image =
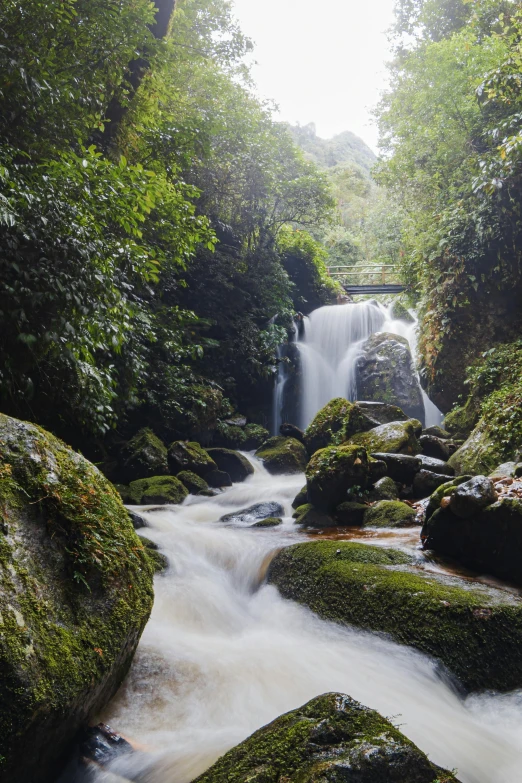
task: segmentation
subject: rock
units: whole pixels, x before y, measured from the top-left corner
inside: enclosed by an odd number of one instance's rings
[[[246,426],[244,430],[246,439],[242,447],[246,450],[251,450],[259,448],[270,436],[269,431],[260,425],[251,423]]]
[[[294,438],[304,444],[304,438],[305,436],[303,430],[292,424],[288,423],[282,423],[279,430],[281,435],[285,437],[290,437]]]
[[[196,474],[190,471],[182,471],[175,477],[185,486],[189,493],[193,494],[197,494],[201,491],[209,489],[208,484],[205,480]]]
[[[128,514],[135,530],[141,529],[148,526],[147,520],[142,516],[134,511],[128,510]]]
[[[446,462],[450,458],[451,452],[448,444],[446,441],[431,435],[421,435],[419,441],[422,452],[423,455],[437,459]]]
[[[134,505],[150,505],[159,504],[161,505],[182,503],[187,496],[188,492],[184,485],[176,478],[172,476],[158,476],[131,482],[128,488]]]
[[[522,467],[522,465],[513,461],[507,462],[500,465],[488,475],[492,480],[511,477],[515,478],[518,466]]]
[[[123,755],[133,752],[133,748],[128,741],[118,734],[105,724],[101,723],[94,727],[88,727],[82,734],[79,741],[80,748],[80,756],[90,760],[101,766],[107,765],[117,757]]]
[[[164,571],[168,568],[169,564],[168,558],[160,552],[157,544],[144,536],[140,536],[141,540],[150,559],[155,572],[160,573]]]
[[[268,517],[264,519],[257,522],[249,527],[256,528],[268,528],[275,527],[279,526],[283,524],[283,519],[280,517]]]
[[[522,599],[512,593],[461,579],[419,569],[413,556],[398,550],[349,542],[328,540],[302,543],[281,550],[271,562],[268,572],[268,581],[277,587],[282,595],[307,606],[325,619],[389,635],[399,643],[410,645],[440,660],[461,682],[467,690],[494,689],[507,692],[522,685]]]
[[[385,718],[343,694],[328,693],[315,698],[300,708],[287,713],[260,729],[242,743],[228,752],[192,783],[343,783],[445,783],[458,783],[452,774],[433,765],[421,751]]]
[[[455,469],[450,465],[442,460],[422,455],[417,455],[421,462],[421,469],[448,476],[455,476]]]
[[[422,499],[431,496],[434,491],[440,486],[447,483],[448,479],[448,475],[439,474],[423,469],[416,474],[413,484],[413,496],[418,499]]]
[[[242,426],[233,424],[228,422],[219,422],[216,427],[213,434],[213,444],[217,447],[221,447],[235,449],[244,448],[247,440],[247,436]]]
[[[453,493],[451,497],[449,507],[454,514],[464,519],[471,518],[484,508],[497,500],[498,496],[492,480],[484,476],[476,476],[469,480],[459,485]]]
[[[422,433],[424,435],[432,435],[438,438],[443,439],[450,439],[451,435],[448,431],[437,425],[435,425],[424,429]]]
[[[396,500],[398,496],[398,492],[396,483],[389,476],[385,476],[374,484],[370,493],[371,497],[371,500]]]
[[[421,534],[425,549],[433,550],[439,554],[450,557],[479,572],[489,574],[522,586],[522,501],[518,499],[505,498],[486,507],[471,517],[465,518],[456,516],[451,509],[451,505],[447,508],[440,508],[427,519]]]
[[[192,442],[176,441],[171,444],[168,451],[168,459],[170,468],[172,473],[176,474],[183,471],[190,471],[204,478],[211,471],[216,470],[217,466],[206,450],[201,447],[198,443]]]
[[[392,453],[388,454],[375,452],[370,457],[386,462],[388,475],[392,480],[401,484],[412,485],[415,475],[421,470],[422,464],[420,457]]]
[[[480,418],[479,409],[474,405],[470,405],[469,402],[464,406],[456,408],[446,414],[444,422],[445,428],[453,437],[465,439],[469,436],[474,428],[477,424]]]
[[[283,507],[278,502],[263,502],[251,506],[245,509],[222,516],[219,521],[229,524],[240,525],[251,524],[270,517],[278,517],[284,513]]]
[[[308,501],[307,489],[306,484],[299,492],[292,503],[292,508],[296,509],[300,506],[306,504]]]
[[[312,455],[317,451],[330,445],[339,445],[347,441],[351,435],[368,430],[375,426],[374,420],[367,415],[358,404],[351,403],[343,398],[334,398],[318,412],[313,420],[304,433],[304,442],[309,454]]]
[[[458,486],[466,481],[470,480],[471,476],[468,475],[459,477],[453,478],[438,487],[432,494],[426,507],[425,518],[426,522],[441,506],[441,501],[445,498],[450,497]]]
[[[449,464],[455,468],[457,474],[469,473],[473,475],[480,474],[488,475],[501,460],[502,454],[490,431],[485,422],[481,420],[464,443],[448,460]]]
[[[236,426],[240,428],[245,428],[247,424],[247,418],[238,413],[236,416],[233,416],[225,420],[223,423],[230,426]]]
[[[219,493],[218,489],[213,489],[209,488],[207,489],[201,490],[197,492],[197,496],[206,497],[214,497],[219,494]]]
[[[280,436],[276,436],[265,442],[261,448],[257,450],[255,456],[260,458],[268,472],[275,475],[280,474],[288,474],[304,472],[308,459],[307,453],[304,445],[294,438],[287,438]]]
[[[228,487],[232,486],[233,482],[229,474],[225,471],[218,470],[214,470],[206,475],[206,479],[209,485],[209,487],[217,489]]]
[[[380,527],[393,528],[410,527],[416,525],[416,510],[407,504],[397,500],[383,500],[371,506],[367,507],[364,516],[364,527]]]
[[[373,458],[369,458],[369,472],[368,474],[370,482],[375,482],[386,476],[388,470],[387,463],[383,460]]]
[[[123,503],[127,505],[129,504],[133,504],[134,502],[131,491],[127,485],[120,484],[116,483],[117,484],[112,484],[118,493]]]
[[[126,484],[138,479],[162,475],[168,475],[169,471],[166,447],[150,428],[143,428],[123,447],[121,457],[121,465],[118,471],[118,475],[121,481]]]
[[[310,461],[306,469],[308,499],[316,508],[322,511],[331,512],[344,501],[348,490],[356,486],[364,489],[368,482],[368,474],[369,470],[368,457],[365,449],[355,445],[345,445],[337,447],[333,446],[317,451]]]
[[[397,421],[405,421],[409,418],[398,406],[382,402],[362,400],[358,400],[355,404],[359,410],[373,422],[373,427]]]
[[[348,526],[362,526],[364,521],[364,516],[368,506],[362,503],[345,501],[336,508],[334,513],[338,524]]]
[[[404,321],[408,323],[414,323],[415,321],[414,317],[412,316],[404,305],[399,299],[395,298],[390,308],[390,314],[393,319],[400,320]]]
[[[299,524],[305,527],[320,528],[327,528],[334,527],[336,524],[331,516],[310,504],[306,504],[297,508],[293,516],[297,524]]]
[[[349,443],[362,446],[369,452],[415,455],[421,450],[415,434],[421,430],[420,422],[414,419],[403,422],[393,422],[381,425],[366,432],[358,434],[350,438]]]
[[[254,473],[254,469],[252,465],[246,457],[238,452],[229,449],[219,448],[212,448],[208,450],[209,457],[214,460],[219,470],[228,473],[234,483],[242,482]],[[208,483],[213,486],[210,481],[207,478]]]
[[[153,604],[153,567],[114,486],[89,462],[39,427],[0,415],[0,506],[5,527],[0,537],[0,613],[1,619],[0,670],[0,751],[2,780],[17,783],[55,779],[58,764],[79,729],[101,711],[124,679]]]
[[[395,334],[380,332],[371,335],[361,346],[361,354],[356,363],[356,374],[357,396],[364,400],[382,401],[399,406],[410,418],[424,421],[424,404],[420,385],[413,361],[408,340]]]

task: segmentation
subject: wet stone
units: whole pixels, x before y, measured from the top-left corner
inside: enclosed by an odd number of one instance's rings
[[[447,461],[451,455],[451,450],[448,444],[444,440],[433,435],[422,435],[419,439],[423,455],[445,461]]]
[[[80,753],[83,758],[90,760],[101,766],[105,766],[121,755],[131,753],[133,749],[129,742],[120,735],[115,732],[106,724],[101,723],[96,726],[86,729],[80,743]]]
[[[276,502],[266,502],[253,505],[245,509],[230,513],[221,517],[219,521],[231,525],[250,525],[269,518],[279,518],[284,512],[283,506]]]
[[[423,469],[416,474],[413,484],[413,496],[418,499],[427,498],[440,486],[448,482],[448,475],[435,473],[428,470]]]
[[[470,518],[486,507],[492,504],[496,501],[498,496],[493,483],[492,479],[484,476],[475,476],[470,480],[462,484],[456,489],[451,497],[449,507],[452,512],[457,516],[464,519]]]
[[[421,465],[422,469],[447,476],[455,476],[455,469],[445,461],[436,458],[423,455],[418,455],[421,461]]]
[[[420,470],[422,465],[421,458],[416,456],[412,456],[394,453],[376,453],[371,453],[371,457],[377,460],[381,460],[385,462],[387,466],[387,473],[390,478],[400,483],[408,484],[412,483],[416,474]]]
[[[229,487],[232,486],[232,480],[229,474],[223,471],[219,470],[214,470],[206,475],[206,480],[209,486],[215,488]]]

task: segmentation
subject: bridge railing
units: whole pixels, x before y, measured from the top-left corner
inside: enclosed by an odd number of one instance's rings
[[[390,264],[374,265],[362,265],[355,267],[352,265],[340,265],[328,267],[328,275],[334,279],[351,284],[368,284],[383,285],[400,283],[399,269],[394,265]]]

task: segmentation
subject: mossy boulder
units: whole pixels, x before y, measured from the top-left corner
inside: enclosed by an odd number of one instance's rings
[[[100,711],[119,687],[127,671],[153,604],[152,564],[115,489],[92,464],[39,427],[0,414],[0,621],[0,781],[12,783],[47,780],[56,775],[56,763],[68,748],[79,728]]]
[[[398,496],[398,490],[395,482],[390,476],[386,476],[374,483],[373,487],[370,492],[370,499],[375,501],[382,500],[397,500]]]
[[[219,470],[228,474],[233,482],[241,482],[245,480],[254,473],[254,468],[247,458],[242,454],[234,450],[222,448],[212,448],[208,450],[208,454],[216,464]],[[212,486],[217,486],[209,481]]]
[[[270,436],[269,430],[257,424],[251,423],[244,428],[246,439],[242,447],[247,450],[258,449]]]
[[[296,509],[300,506],[306,504],[308,501],[307,486],[306,488],[306,484],[299,492],[294,499],[292,503],[292,508]]]
[[[295,439],[281,436],[277,436],[270,439],[263,444],[261,448],[257,450],[255,456],[261,459],[266,469],[272,474],[284,474],[299,473],[305,470],[308,459],[306,448],[302,443]]]
[[[348,490],[356,487],[364,489],[368,483],[369,469],[369,460],[365,449],[358,446],[348,445],[327,447],[315,453],[306,468],[307,492],[309,501],[319,510],[331,512],[345,500]]]
[[[302,527],[321,528],[325,528],[334,527],[336,523],[332,517],[326,513],[314,507],[312,504],[306,503],[295,510],[293,517],[297,524],[304,526]]]
[[[167,475],[169,471],[167,455],[167,448],[151,429],[143,428],[123,447],[121,455],[121,464],[118,470],[118,478],[125,484],[138,479],[161,475]]]
[[[273,559],[268,572],[268,581],[278,587],[283,596],[305,605],[326,619],[388,634],[397,642],[410,645],[438,659],[470,690],[496,689],[506,691],[522,686],[522,599],[507,591],[472,583],[468,580],[425,571],[418,567],[415,558],[399,550],[339,541],[318,541],[294,545],[282,550]]]
[[[465,476],[455,477],[438,487],[431,495],[426,509],[425,516],[426,521],[440,508],[443,498],[450,497],[459,485],[469,480],[472,477],[469,475],[463,475]]]
[[[255,528],[268,528],[277,527],[283,524],[283,519],[280,517],[268,517],[261,520],[251,525],[250,527]]]
[[[157,476],[132,482],[131,482],[128,488],[132,503],[136,505],[154,505],[179,504],[187,497],[188,491],[182,482],[173,476]]]
[[[414,323],[415,321],[414,317],[410,314],[405,305],[399,299],[395,298],[391,306],[390,310],[390,314],[393,319],[400,320],[409,323]]]
[[[218,422],[218,423],[214,432],[213,442],[216,446],[234,449],[245,448],[247,437],[244,428],[235,424],[227,422]]]
[[[406,421],[391,422],[374,428],[367,432],[357,434],[351,437],[349,443],[362,446],[370,453],[386,453],[410,455],[417,455],[420,451],[420,446],[416,436],[422,431],[422,426],[418,420],[410,419]]]
[[[458,474],[466,473],[473,474],[488,474],[501,462],[503,454],[485,421],[481,420],[464,443],[448,460],[448,464],[452,466]]]
[[[382,500],[367,508],[364,517],[364,527],[393,528],[410,527],[416,524],[416,513],[414,509],[407,504],[397,500]]]
[[[337,783],[353,781],[353,783],[458,783],[452,774],[433,765],[421,751],[385,718],[343,694],[327,693],[316,698],[299,708],[283,715],[256,732],[242,743],[228,752],[193,783]]]
[[[195,442],[175,441],[169,446],[168,455],[168,462],[172,473],[177,474],[183,471],[189,471],[194,473],[203,478],[209,473],[218,467],[207,451],[201,447],[199,443]]]
[[[355,404],[343,398],[334,398],[318,412],[313,420],[304,433],[304,442],[308,452],[311,456],[317,451],[330,445],[342,444],[353,434],[370,429],[374,426],[374,422]]]
[[[345,501],[338,506],[335,510],[335,517],[339,525],[354,526],[363,526],[365,514],[368,508],[369,507],[365,504],[353,501]]]
[[[144,536],[139,536],[145,548],[146,553],[148,556],[153,568],[156,573],[162,573],[167,569],[169,564],[168,559],[164,554],[160,552],[157,544]]]
[[[388,403],[375,401],[359,400],[355,403],[360,411],[370,420],[373,422],[370,429],[379,425],[396,421],[405,421],[409,418],[398,406]]]
[[[208,483],[202,478],[196,474],[190,471],[181,471],[176,477],[185,487],[190,494],[196,494],[201,491],[209,489]]]
[[[455,408],[446,414],[444,421],[444,428],[451,436],[459,438],[467,438],[471,433],[478,422],[480,417],[479,410],[477,406],[468,401],[466,405]]]

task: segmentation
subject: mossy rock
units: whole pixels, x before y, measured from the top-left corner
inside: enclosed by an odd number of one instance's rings
[[[403,321],[407,323],[414,323],[415,321],[414,317],[410,314],[405,305],[399,299],[395,298],[391,305],[390,312],[393,319],[399,320]]]
[[[299,473],[305,470],[308,459],[307,452],[304,445],[296,439],[281,436],[277,436],[270,439],[263,444],[261,448],[256,451],[255,456],[259,458],[268,472],[275,475],[280,474],[286,474]]]
[[[444,421],[444,429],[452,436],[462,438],[467,438],[471,433],[474,428],[479,421],[480,415],[478,408],[469,399],[466,405],[455,408],[446,415]]]
[[[362,503],[346,501],[340,504],[335,511],[335,518],[340,525],[353,526],[362,526],[364,521],[364,516],[368,506]]]
[[[133,504],[138,505],[152,505],[156,504],[161,505],[182,503],[188,494],[187,488],[176,478],[172,476],[158,476],[131,482],[128,489]]]
[[[471,475],[466,475],[462,476],[456,477],[450,479],[445,483],[437,488],[432,494],[426,508],[425,518],[426,522],[440,507],[441,502],[444,497],[450,497],[459,485],[471,479]]]
[[[217,465],[206,450],[201,447],[199,443],[193,442],[175,441],[169,446],[168,455],[168,460],[171,471],[175,474],[184,471],[190,471],[204,478],[210,472],[217,469]]]
[[[337,447],[333,446],[320,450],[314,454],[306,469],[308,499],[317,509],[328,512],[333,512],[337,506],[344,501],[348,490],[354,487],[365,488],[368,482],[369,466],[368,456],[365,449],[355,445],[344,445]]]
[[[375,483],[370,492],[371,500],[396,500],[398,497],[398,490],[395,482],[390,476],[385,476]]]
[[[279,517],[268,517],[255,523],[250,526],[253,528],[270,528],[279,526],[283,524],[283,519]]]
[[[140,538],[144,546],[153,568],[156,573],[162,573],[168,568],[169,564],[168,559],[164,554],[160,552],[157,544],[146,537],[140,536]]]
[[[198,492],[209,489],[208,483],[202,478],[196,474],[190,471],[181,471],[176,477],[185,487],[190,494],[198,494]]]
[[[269,431],[260,425],[251,423],[246,425],[244,431],[246,439],[243,445],[244,449],[250,450],[259,448],[270,436]]]
[[[416,524],[416,513],[414,509],[405,503],[397,500],[383,500],[367,508],[364,517],[364,527],[393,528],[410,527]]]
[[[308,501],[307,488],[306,484],[299,492],[294,499],[292,503],[292,508],[296,509],[300,506],[305,505]]]
[[[0,539],[0,780],[15,783],[54,779],[56,764],[69,747],[78,729],[100,712],[119,687],[127,671],[152,606],[152,564],[114,487],[92,464],[39,427],[0,415],[0,506],[3,532]]]
[[[285,714],[257,731],[238,746],[229,751],[192,783],[320,783],[350,781],[359,783],[458,783],[453,774],[433,765],[421,751],[384,717],[343,694],[328,693],[315,698],[303,706]]]
[[[219,422],[214,433],[213,441],[214,445],[233,449],[245,448],[247,437],[244,428],[236,425],[225,422]]]
[[[391,422],[375,428],[367,432],[357,434],[349,439],[351,444],[362,446],[370,453],[387,453],[411,455],[416,455],[421,451],[417,436],[422,430],[422,424],[417,419],[410,419],[406,421]]]
[[[374,424],[358,406],[343,398],[334,398],[318,412],[304,434],[304,442],[308,452],[311,456],[317,451],[331,445],[339,445],[347,441],[349,437],[355,433],[371,429]]]
[[[268,581],[277,586],[283,596],[305,605],[326,619],[388,634],[397,642],[409,645],[437,658],[470,690],[496,689],[502,691],[508,691],[522,686],[522,600],[509,592],[459,578],[423,571],[412,557],[399,550],[340,541],[319,541],[294,545],[279,552],[271,563],[268,574]]]
[[[121,457],[121,466],[117,472],[122,483],[128,483],[138,479],[161,475],[167,475],[169,471],[166,447],[150,428],[143,428],[123,447]]]
[[[254,468],[247,458],[242,454],[234,450],[222,448],[211,448],[207,452],[217,465],[219,471],[227,473],[233,482],[241,482],[245,480],[254,473]],[[213,487],[217,484],[211,484]]]
[[[113,484],[114,487],[120,496],[121,499],[124,504],[133,504],[134,502],[133,496],[131,491],[127,485],[119,484]]]
[[[313,505],[306,503],[295,510],[293,517],[297,524],[304,526],[302,527],[321,528],[335,527],[335,523],[332,517],[323,511],[316,509]]]
[[[502,460],[503,454],[490,429],[482,419],[465,442],[448,460],[448,464],[454,468],[457,473],[482,474],[488,475]]]

